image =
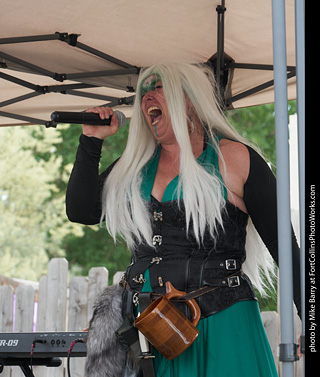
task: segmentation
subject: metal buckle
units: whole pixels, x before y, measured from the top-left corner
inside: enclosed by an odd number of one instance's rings
[[[154,215],[152,216],[154,216],[154,220],[156,221],[160,220],[158,221],[163,221],[163,213],[161,211],[159,212],[154,211]]]
[[[236,287],[240,285],[240,280],[239,276],[232,276],[234,277],[228,277],[227,279],[229,288],[230,287]]]
[[[137,292],[135,293],[134,294],[132,300],[133,303],[136,307],[139,303],[139,293]]]
[[[225,261],[225,266],[226,270],[235,270],[237,269],[236,265],[237,261],[234,259],[228,259],[226,260]]]
[[[143,274],[142,275],[141,273],[139,277],[137,276],[131,279],[136,283],[143,284],[146,282],[146,278],[145,280]]]
[[[155,235],[153,238],[153,244],[154,246],[158,244],[160,246],[162,243],[162,236],[160,235]]]

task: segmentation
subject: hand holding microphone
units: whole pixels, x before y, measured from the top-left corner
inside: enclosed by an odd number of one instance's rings
[[[85,124],[82,125],[83,133],[87,136],[92,137],[96,137],[102,139],[102,140],[109,136],[116,134],[118,132],[119,124],[119,120],[116,113],[111,108],[107,107],[97,107],[93,108],[86,109],[86,113],[91,113],[98,114],[101,120],[110,119],[111,117],[110,127],[99,127],[95,125],[91,125]]]
[[[103,106],[103,107],[88,108],[85,112],[63,112],[57,111],[51,114],[51,120],[57,123],[68,123],[83,124],[83,133],[91,138],[91,136],[103,139],[118,132],[118,128],[123,126],[126,122],[126,118],[124,114],[119,111],[115,111],[111,108]]]

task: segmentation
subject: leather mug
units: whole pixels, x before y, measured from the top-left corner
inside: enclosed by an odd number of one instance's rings
[[[166,282],[166,294],[156,300],[147,307],[136,320],[134,325],[149,341],[166,359],[171,360],[177,357],[189,347],[197,337],[199,332],[196,327],[200,319],[201,314],[199,306],[194,299],[186,301],[191,311],[192,317],[191,321],[180,312],[170,300],[173,298],[184,296],[186,293],[175,289],[170,282]]]

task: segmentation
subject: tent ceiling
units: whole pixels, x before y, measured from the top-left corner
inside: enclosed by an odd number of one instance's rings
[[[159,1],[141,0],[137,1],[117,0],[71,0],[64,2],[57,0],[35,0],[28,2],[21,0],[2,0],[0,47],[0,125],[9,125],[35,123],[9,117],[9,113],[49,121],[51,112],[58,110],[81,111],[88,107],[110,102],[117,106],[121,97],[123,111],[130,116],[130,104],[136,83],[138,68],[169,60],[180,60],[191,63],[204,63],[217,53],[217,6],[221,5],[221,0],[165,0]],[[229,74],[229,85],[226,93],[233,107],[243,107],[273,102],[273,86],[239,100],[238,95],[273,79],[273,70],[238,68],[239,64],[247,63],[273,66],[271,0],[225,0],[224,53],[232,59],[231,65],[226,67]],[[295,98],[295,80],[294,71],[295,61],[294,0],[286,0],[287,65],[291,67],[288,91],[289,100]],[[48,35],[50,40],[14,43],[17,37],[38,36]],[[81,83],[88,84],[79,88],[67,86]],[[107,61],[106,56],[114,57],[116,61]],[[16,101],[11,99],[21,97],[27,99]],[[98,50],[101,56],[94,55]],[[89,95],[95,98],[83,97]]]

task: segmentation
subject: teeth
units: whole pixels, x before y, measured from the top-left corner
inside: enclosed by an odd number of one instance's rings
[[[149,108],[148,108],[147,112],[150,116],[154,110],[161,110],[157,107],[151,107]]]
[[[148,116],[149,115],[151,117],[152,125],[155,126],[160,120],[160,118],[162,113],[161,109],[155,106],[152,106],[147,109]]]

